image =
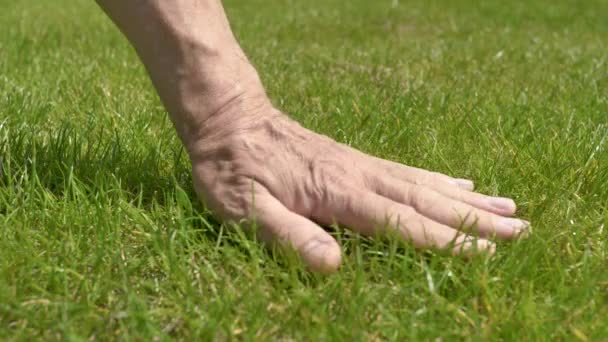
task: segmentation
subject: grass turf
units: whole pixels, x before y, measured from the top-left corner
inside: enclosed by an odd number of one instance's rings
[[[608,3],[601,1],[435,1],[225,1],[233,28],[260,73],[276,105],[310,128],[374,155],[475,180],[481,192],[511,196],[520,204],[519,216],[533,221],[534,234],[523,242],[499,244],[495,258],[456,259],[417,251],[396,241],[371,241],[343,231],[334,233],[344,247],[344,265],[337,274],[326,278],[308,274],[295,262],[285,261],[260,247],[237,228],[216,222],[193,196],[188,162],[164,111],[132,49],[92,1],[0,1],[0,147],[3,174],[0,179],[0,339],[180,338],[409,339],[599,340],[608,337],[608,271],[607,266],[608,138]]]

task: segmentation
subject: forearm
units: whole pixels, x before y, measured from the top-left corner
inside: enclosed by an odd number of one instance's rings
[[[232,33],[220,0],[96,0],[99,4],[126,36],[134,47],[145,66],[160,97],[169,112],[180,137],[187,146],[200,135],[205,121],[242,97],[259,97],[260,101],[265,101],[265,95],[256,72],[247,59]]]

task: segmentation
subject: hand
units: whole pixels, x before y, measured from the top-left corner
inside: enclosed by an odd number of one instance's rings
[[[509,217],[517,210],[512,199],[488,196],[473,192],[473,182],[372,157],[302,127],[274,108],[265,100],[255,101],[241,96],[205,122],[205,127],[200,138],[189,146],[193,167],[193,179],[198,194],[215,214],[224,219],[237,221],[255,219],[262,240],[293,247],[311,270],[324,273],[335,271],[341,263],[340,245],[320,226],[338,223],[365,235],[383,234],[392,229],[419,248],[449,249],[455,254],[479,251],[493,253],[495,246],[487,238],[494,236],[503,239],[514,239],[527,231],[529,222]],[[468,235],[474,227],[480,239]]]
[[[303,128],[275,109],[268,100],[257,73],[234,38],[219,0],[165,2],[160,0],[141,2],[97,0],[130,40],[146,67],[162,101],[169,112],[178,134],[188,149],[193,165],[193,180],[198,194],[218,216],[229,220],[256,219],[263,240],[293,247],[312,271],[330,272],[340,267],[341,255],[337,242],[318,225],[343,224],[363,234],[372,235],[393,230],[418,247],[450,248],[456,253],[475,251],[493,252],[495,246],[486,239],[474,239],[458,230],[469,231],[474,226],[481,237],[515,238],[527,229],[528,222],[505,217],[515,213],[515,204],[511,199],[489,197],[471,192],[473,183],[371,157]]]

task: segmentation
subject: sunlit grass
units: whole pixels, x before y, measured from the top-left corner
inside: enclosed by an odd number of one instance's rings
[[[21,1],[1,1],[0,35],[0,339],[96,339],[208,338],[383,339],[487,338],[513,340],[600,340],[608,337],[608,233],[606,208],[608,204],[608,37],[607,2],[600,1],[467,2],[463,1],[227,1],[225,5],[236,33],[260,73],[275,104],[304,125],[364,151],[401,162],[475,180],[480,191],[514,197],[520,206],[519,215],[533,222],[532,237],[516,243],[499,243],[495,258],[456,259],[432,253],[421,253],[394,240],[372,241],[344,231],[333,231],[344,250],[344,265],[336,275],[323,277],[306,273],[297,262],[261,248],[246,231],[218,223],[196,199],[191,185],[189,162],[162,107],[132,49],[92,1]]]

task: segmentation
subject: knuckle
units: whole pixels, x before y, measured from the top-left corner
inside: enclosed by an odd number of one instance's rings
[[[422,186],[432,184],[434,179],[433,175],[429,172],[424,172],[424,171],[419,173],[416,177],[414,182],[416,185],[420,185]]]
[[[465,192],[464,191],[459,189],[455,189],[455,191],[453,191],[449,194],[451,198],[457,201],[464,202],[468,202],[469,198],[470,197],[467,197]]]
[[[315,157],[310,161],[308,166],[310,174],[312,192],[317,195],[321,199],[327,199],[327,197],[334,195],[336,191],[345,181],[344,176],[346,173],[346,169],[335,160],[322,159]]]
[[[416,178],[415,182],[414,183],[418,185],[428,186],[432,186],[438,183],[442,182],[442,180],[445,176],[440,173],[436,172],[428,171],[422,171]]]
[[[358,213],[361,209],[358,204],[361,198],[355,194],[360,193],[362,188],[369,188],[368,180],[365,176],[364,168],[360,160],[353,155],[341,145],[326,137],[322,137],[313,149],[308,151],[304,160],[304,166],[308,174],[303,188],[308,197],[314,202],[310,211],[313,216],[322,221],[332,220],[332,213],[337,212]]]
[[[368,189],[382,193],[386,193],[388,189],[387,190],[388,187],[385,181],[375,173],[369,171],[364,173],[363,178],[363,182]]]
[[[422,212],[427,212],[433,209],[437,204],[439,199],[437,194],[432,190],[422,185],[415,185],[409,188],[407,199],[410,205],[414,207],[417,211]]]
[[[396,204],[391,206],[387,209],[386,219],[388,223],[396,227],[401,226],[411,221],[415,218],[417,214],[415,209],[409,206],[399,205]]]

